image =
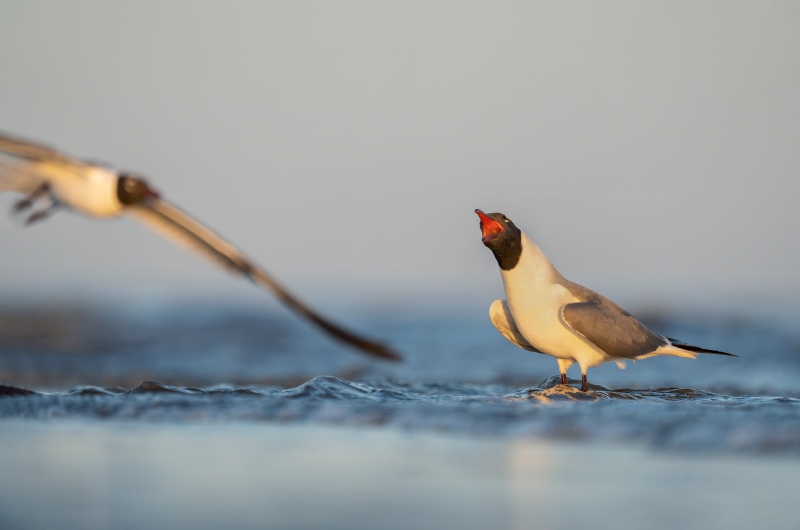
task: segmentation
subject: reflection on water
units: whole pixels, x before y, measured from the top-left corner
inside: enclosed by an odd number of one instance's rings
[[[237,422],[229,425],[96,422],[11,422],[0,433],[0,473],[0,528],[189,528],[193,529],[242,528],[406,529],[410,528],[515,529],[544,528],[684,528],[798,528],[800,520],[795,501],[800,462],[714,456],[692,457],[647,454],[634,446],[545,444],[519,439],[454,437],[387,430],[281,426]]]

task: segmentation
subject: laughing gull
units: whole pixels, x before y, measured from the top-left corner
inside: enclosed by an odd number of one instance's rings
[[[270,291],[284,304],[331,336],[368,354],[386,359],[399,360],[399,356],[385,345],[353,334],[323,317],[296,298],[236,248],[221,237],[184,212],[168,203],[138,175],[114,170],[97,164],[81,161],[43,145],[0,134],[0,152],[8,155],[9,160],[0,159],[0,191],[16,191],[26,196],[13,207],[16,213],[32,208],[37,201],[48,201],[46,207],[31,214],[27,219],[28,224],[48,218],[58,207],[65,207],[94,218],[113,218],[125,213],[132,215],[166,237],[224,268],[249,279],[258,285]]]
[[[474,210],[479,217],[483,243],[492,251],[501,270],[506,299],[493,301],[489,311],[491,321],[501,334],[512,343],[521,348],[555,357],[559,366],[562,384],[567,384],[566,371],[576,361],[580,367],[582,376],[581,391],[588,391],[587,370],[613,360],[622,369],[626,360],[638,360],[660,355],[668,355],[693,359],[700,353],[736,356],[729,353],[693,346],[678,340],[655,334],[630,314],[610,300],[589,289],[566,279],[558,272],[538,246],[508,218],[500,213],[485,214],[480,210]]]

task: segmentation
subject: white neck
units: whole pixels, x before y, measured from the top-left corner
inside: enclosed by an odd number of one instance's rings
[[[500,269],[507,296],[511,285],[525,285],[529,287],[551,285],[564,278],[555,268],[543,252],[523,231],[521,237],[522,250],[519,261],[513,269],[507,271]]]

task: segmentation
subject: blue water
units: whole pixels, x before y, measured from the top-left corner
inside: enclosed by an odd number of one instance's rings
[[[590,392],[559,384],[557,366],[553,358],[520,350],[509,344],[494,330],[483,311],[445,310],[421,314],[408,307],[341,316],[356,328],[386,339],[406,356],[402,364],[374,361],[333,344],[288,315],[254,308],[193,304],[122,311],[113,308],[67,307],[5,307],[0,317],[0,418],[110,420],[180,423],[232,421],[387,427],[408,432],[447,432],[455,435],[633,444],[671,451],[800,456],[800,332],[767,319],[651,314],[643,317],[655,331],[693,343],[738,354],[738,358],[707,355],[696,360],[655,358],[630,364],[623,372],[611,363],[589,372]]]

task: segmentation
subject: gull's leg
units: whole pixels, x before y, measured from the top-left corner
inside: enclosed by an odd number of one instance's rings
[[[13,214],[17,214],[32,207],[36,201],[49,193],[49,184],[44,183],[29,195],[15,203],[12,210]]]
[[[581,390],[584,392],[588,392],[589,390],[588,382],[586,373],[582,373],[582,383]]]
[[[53,201],[49,206],[42,210],[33,213],[25,220],[25,225],[28,226],[36,222],[38,222],[48,218],[60,207],[60,203],[57,201]]]
[[[568,369],[574,362],[573,360],[569,359],[564,359],[558,358],[557,360],[559,367],[561,378],[561,385],[568,385],[567,380],[566,373]]]

